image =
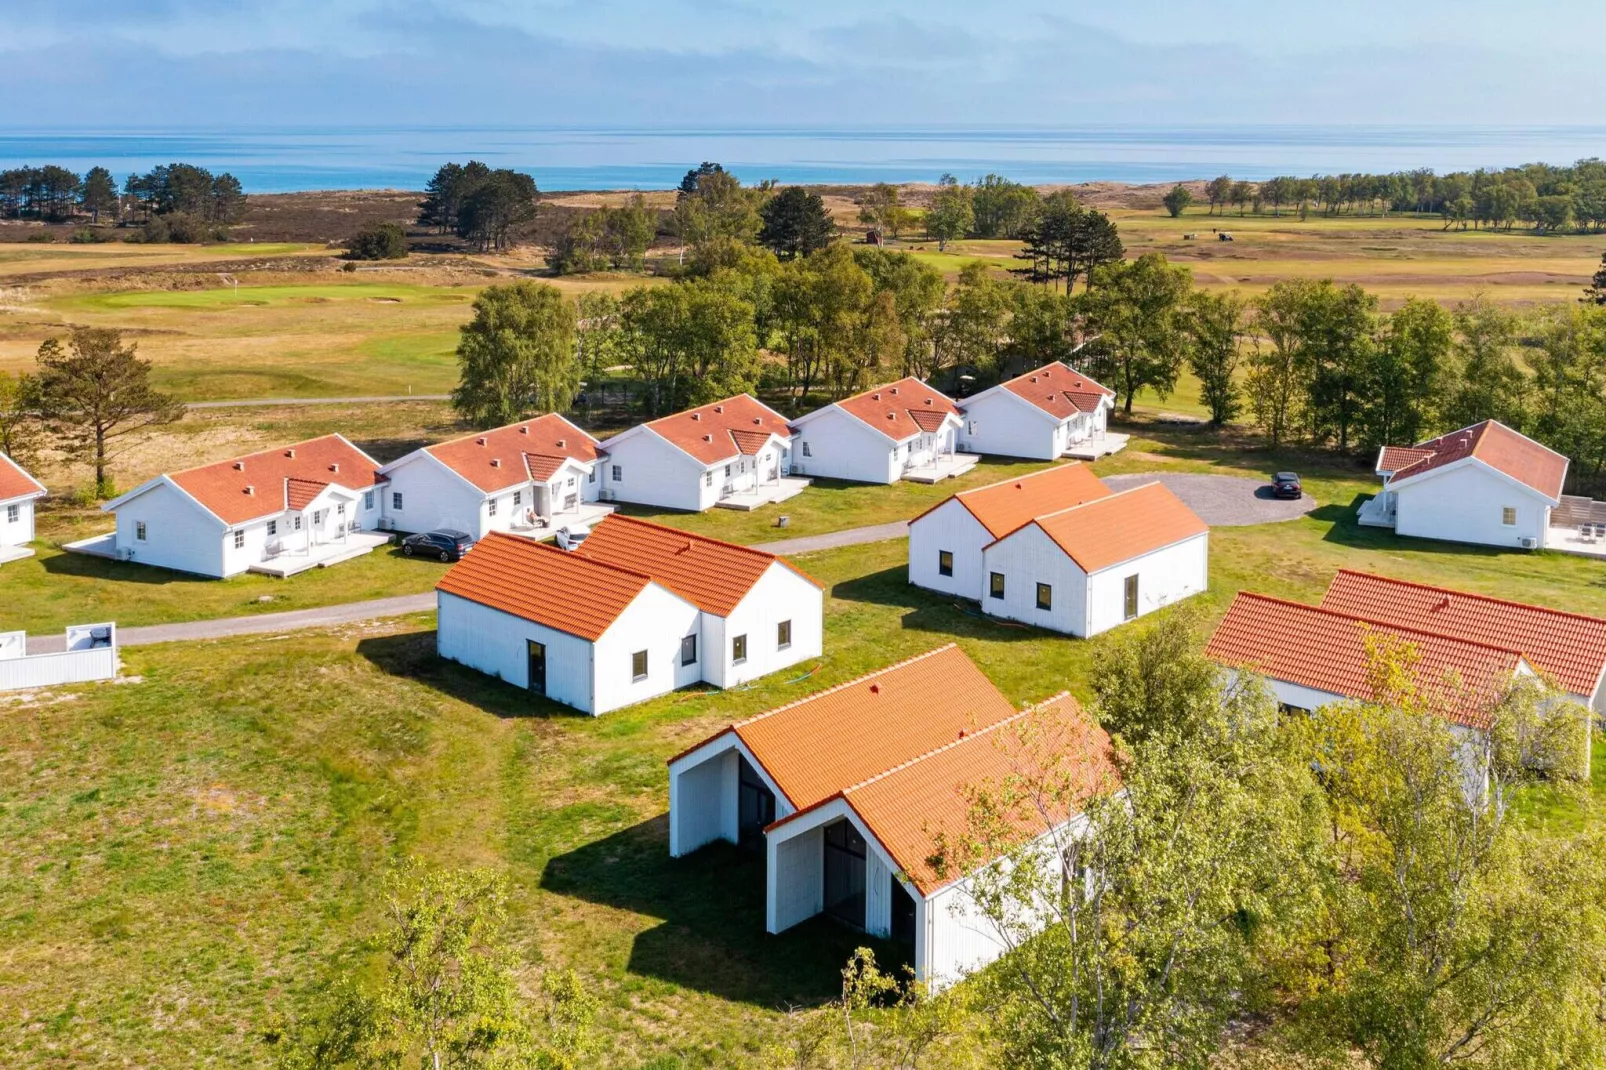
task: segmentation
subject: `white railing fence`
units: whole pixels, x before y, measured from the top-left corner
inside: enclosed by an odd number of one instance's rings
[[[111,679],[117,675],[118,663],[115,623],[70,626],[65,631],[65,649],[59,652],[27,654],[26,633],[19,631],[0,633],[0,690],[22,690],[66,684]]]

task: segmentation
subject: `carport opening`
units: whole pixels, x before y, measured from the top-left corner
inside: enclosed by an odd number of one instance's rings
[[[866,841],[849,821],[842,819],[824,828],[824,909],[827,914],[840,921],[860,929],[864,928],[866,917]]]
[[[738,754],[739,764],[739,812],[738,841],[740,846],[750,849],[762,849],[764,842],[763,830],[775,820],[776,812],[774,795],[765,784],[744,755]]]
[[[889,873],[891,914],[891,936],[894,942],[911,948],[915,945],[916,929],[916,903],[914,897],[896,876]]]

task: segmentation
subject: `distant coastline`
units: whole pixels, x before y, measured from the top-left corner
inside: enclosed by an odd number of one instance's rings
[[[1143,127],[831,129],[781,128],[478,128],[266,129],[250,131],[49,131],[0,128],[0,168],[55,163],[80,171],[105,165],[118,177],[178,159],[234,174],[251,194],[421,188],[441,159],[475,159],[528,172],[547,191],[658,190],[673,188],[687,168],[706,158],[720,161],[750,184],[764,179],[820,185],[931,182],[946,171],[967,182],[991,171],[1031,185],[1103,182],[1138,185],[1203,179],[1224,173],[1257,182],[1275,175],[1428,169],[1438,172],[1539,162],[1562,164],[1606,153],[1606,127],[1521,127],[1247,126]]]

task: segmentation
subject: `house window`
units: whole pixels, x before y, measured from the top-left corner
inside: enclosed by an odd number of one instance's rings
[[[488,501],[488,516],[497,516],[498,500],[493,497]]]
[[[1517,522],[1517,511],[1515,507],[1502,507],[1502,524],[1505,526],[1515,526]]]
[[[567,480],[567,488],[573,489],[576,485],[576,481],[574,477],[569,477]]]
[[[516,490],[513,494],[512,499],[512,503],[515,508],[521,504],[522,500],[522,492]]]
[[[300,531],[302,527],[302,517],[300,514],[296,514],[293,518],[293,529],[296,531]]]
[[[392,508],[399,511],[403,509],[403,493],[398,491],[392,493]]]
[[[712,471],[705,473],[705,486],[709,487],[713,487],[713,474]]]
[[[810,443],[805,440],[802,444],[802,455],[805,457],[811,457],[812,455]]]
[[[235,549],[243,549],[245,545],[245,533],[243,529],[238,529],[233,532],[233,544]]]
[[[136,521],[136,531],[135,536],[137,541],[147,541],[147,526],[145,521]]]
[[[17,523],[20,519],[20,504],[11,504],[7,506],[7,519],[8,523]]]
[[[1052,610],[1052,589],[1051,585],[1039,582],[1036,586],[1036,607],[1040,610]]]
[[[622,481],[622,467],[616,464],[611,466],[612,472],[611,479],[616,482]]]
[[[595,470],[588,473],[588,483],[595,483],[596,479],[596,474]]]
[[[791,646],[792,640],[792,622],[789,620],[779,622],[777,629],[777,650],[783,650],[787,649]]]
[[[953,577],[953,555],[952,551],[944,550],[939,550],[938,571],[940,576],[949,577]]]
[[[990,575],[990,596],[995,599],[1003,599],[1005,596],[1005,578],[1003,573],[993,572]]]
[[[375,492],[369,491],[364,493],[364,509],[370,511],[374,509],[375,505]]]
[[[632,653],[632,682],[638,682],[647,678],[648,672],[648,652],[644,650]]]
[[[1130,620],[1138,616],[1139,577],[1136,573],[1125,578],[1124,585],[1124,619]]]
[[[267,522],[266,534],[270,537],[276,536],[277,530],[277,523],[274,519]]]
[[[724,467],[724,473],[725,477],[729,478],[732,473],[732,466],[727,463]]]
[[[343,503],[337,503],[337,515],[344,516],[346,512],[346,504],[342,502]]]
[[[697,661],[697,634],[691,634],[683,637],[680,650],[681,666],[695,665]]]
[[[732,643],[732,660],[733,664],[739,664],[744,662],[747,658],[747,636],[744,634],[739,636],[734,637]]]

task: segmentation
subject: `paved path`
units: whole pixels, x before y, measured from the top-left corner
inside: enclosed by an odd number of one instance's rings
[[[311,629],[432,611],[437,603],[433,591],[416,594],[298,610],[119,629],[118,639],[120,646],[141,646],[168,642],[205,640],[244,635],[290,633]],[[907,522],[890,523],[755,545],[759,549],[775,553],[794,554],[901,538],[907,535]],[[32,654],[62,651],[65,639],[59,635],[30,636],[27,651]]]
[[[211,409],[280,406],[394,403],[417,401],[447,401],[451,396],[444,394],[413,394],[415,395],[296,398],[277,398],[188,402],[185,407],[196,409]]]
[[[1197,473],[1153,472],[1102,477],[1104,482],[1117,491],[1156,481],[1164,483],[1203,520],[1212,527],[1252,525],[1297,519],[1316,508],[1317,501],[1307,494],[1296,500],[1274,499],[1268,482],[1248,478]]]

